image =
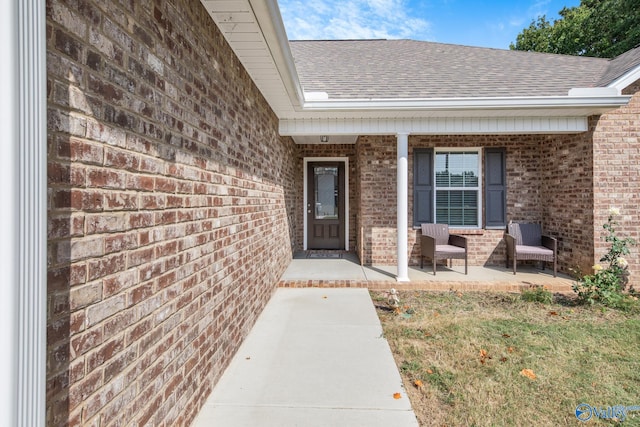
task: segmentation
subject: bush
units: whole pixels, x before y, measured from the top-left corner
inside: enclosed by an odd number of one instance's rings
[[[624,292],[627,284],[629,275],[628,268],[628,263],[624,257],[630,253],[629,246],[637,244],[634,239],[628,237],[620,238],[616,233],[617,223],[613,217],[620,215],[618,208],[610,208],[608,220],[603,226],[607,233],[605,241],[611,244],[609,251],[599,260],[606,265],[598,264],[593,266],[593,274],[583,275],[572,287],[582,302],[590,304],[599,303],[609,307],[618,308],[625,308],[629,295]]]
[[[536,286],[532,286],[528,289],[523,290],[521,294],[521,298],[525,301],[530,302],[538,302],[544,304],[551,304],[553,301],[553,295],[546,287],[537,285]]]

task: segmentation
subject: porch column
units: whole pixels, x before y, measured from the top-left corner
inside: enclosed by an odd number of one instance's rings
[[[408,239],[407,237],[408,223],[408,137],[409,133],[398,133],[397,136],[397,272],[397,282],[409,282],[408,269]]]
[[[0,301],[0,344],[4,350],[0,355],[0,426],[37,427],[46,425],[46,306],[47,274],[46,266],[47,212],[46,39],[46,6],[44,1],[7,0],[0,4],[0,51],[4,60],[0,64],[0,76],[5,88],[0,99],[0,128],[3,136],[0,146],[0,184],[4,205],[0,212],[0,270],[2,274],[2,297]]]

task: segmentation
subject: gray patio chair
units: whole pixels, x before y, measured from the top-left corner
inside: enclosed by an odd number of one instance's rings
[[[544,271],[546,262],[553,262],[553,276],[556,277],[557,273],[557,239],[546,235],[542,235],[541,225],[533,223],[515,223],[510,221],[507,227],[507,231],[504,237],[507,245],[506,268],[509,268],[509,258],[513,263],[513,274],[516,275],[516,265],[518,260],[533,260],[542,261],[542,267]]]
[[[457,235],[449,234],[449,226],[446,224],[421,224],[422,233],[421,238],[421,247],[420,268],[423,269],[424,259],[426,257],[432,260],[433,268],[433,274],[436,275],[436,261],[442,259],[464,259],[465,263],[465,276],[467,273],[467,238]]]

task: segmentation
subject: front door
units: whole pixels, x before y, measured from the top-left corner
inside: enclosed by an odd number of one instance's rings
[[[307,243],[308,249],[345,249],[345,167],[343,162],[309,162],[307,173],[308,181],[307,226]]]

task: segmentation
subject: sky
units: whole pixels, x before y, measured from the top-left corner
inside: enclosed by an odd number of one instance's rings
[[[580,0],[500,0],[496,1],[444,0],[278,0],[288,38],[292,40],[363,39],[409,39],[504,49],[508,49],[510,43],[514,43],[518,34],[539,16],[545,15],[551,22],[559,17],[558,12],[564,7],[572,7],[580,5]]]

